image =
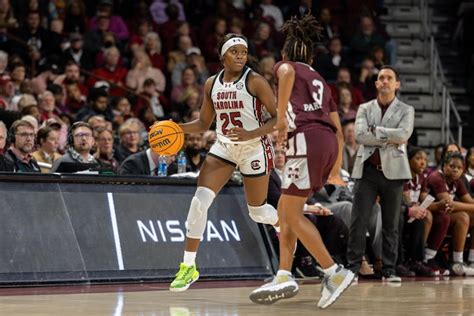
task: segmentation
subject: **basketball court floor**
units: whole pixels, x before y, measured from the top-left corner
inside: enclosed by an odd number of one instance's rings
[[[99,315],[168,315],[177,316],[200,315],[269,315],[273,316],[288,315],[460,315],[474,315],[474,278],[441,278],[439,279],[404,279],[404,283],[396,285],[374,281],[362,281],[352,285],[346,293],[333,305],[325,310],[318,310],[317,303],[320,293],[319,282],[307,282],[301,284],[300,293],[294,298],[266,306],[253,304],[248,298],[250,291],[263,282],[257,281],[200,281],[189,290],[181,293],[170,293],[165,283],[153,283],[109,285],[85,285],[15,288],[0,288],[0,315],[65,315],[69,316],[82,315],[94,316]]]

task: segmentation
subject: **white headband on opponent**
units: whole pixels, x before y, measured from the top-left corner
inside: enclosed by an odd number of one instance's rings
[[[243,39],[239,37],[235,37],[231,38],[224,43],[221,49],[221,56],[223,56],[229,48],[235,45],[244,45],[247,49],[248,45],[247,42]]]

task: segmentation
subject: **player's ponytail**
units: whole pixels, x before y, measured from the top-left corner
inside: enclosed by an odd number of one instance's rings
[[[289,60],[294,61],[307,63],[312,59],[313,43],[314,40],[319,40],[322,28],[316,18],[309,14],[300,19],[293,17],[285,22],[282,28],[282,31],[286,38],[283,50]]]

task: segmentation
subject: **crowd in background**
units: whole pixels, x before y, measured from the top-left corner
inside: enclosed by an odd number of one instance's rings
[[[203,84],[208,77],[221,69],[217,44],[227,32],[245,34],[249,42],[249,54],[255,57],[259,72],[274,86],[273,65],[281,58],[282,36],[280,29],[285,19],[310,12],[318,18],[324,35],[314,49],[314,66],[328,82],[339,111],[345,140],[343,169],[351,173],[358,146],[355,139],[354,123],[358,105],[376,97],[375,79],[381,66],[395,63],[395,46],[380,24],[377,17],[382,8],[380,1],[333,1],[223,0],[217,1],[141,0],[137,1],[101,0],[0,0],[0,122],[0,170],[20,172],[55,172],[61,161],[95,163],[117,174],[155,175],[158,156],[149,150],[146,141],[148,128],[156,121],[166,119],[183,122],[197,118],[203,95]],[[344,257],[344,241],[350,221],[351,193],[350,177],[346,176],[349,186],[344,188],[329,186],[312,198],[325,206],[310,212],[322,232],[325,227],[339,227],[329,250],[336,256]],[[213,131],[202,134],[187,134],[184,149],[187,159],[187,171],[197,172],[216,137]],[[375,268],[381,263],[380,210],[375,206],[371,234],[373,244],[371,257]],[[462,180],[467,190],[472,190],[474,171],[474,149],[456,148],[464,155]],[[423,177],[428,179],[428,172],[436,172],[444,168],[442,152],[444,144],[435,149],[435,161],[425,161]],[[175,158],[169,157],[168,175],[177,171]],[[301,255],[301,268],[313,267],[307,255]],[[371,274],[370,268],[364,265],[361,274]],[[324,216],[334,215],[329,223],[324,223]],[[281,149],[277,149],[277,155],[283,155]]]

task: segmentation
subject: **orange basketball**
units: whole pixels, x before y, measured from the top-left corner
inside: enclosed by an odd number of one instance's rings
[[[178,153],[184,144],[184,134],[182,129],[179,125],[172,121],[167,120],[165,121],[161,121],[151,126],[148,136],[148,140],[151,148],[155,153],[162,155],[169,156]]]

